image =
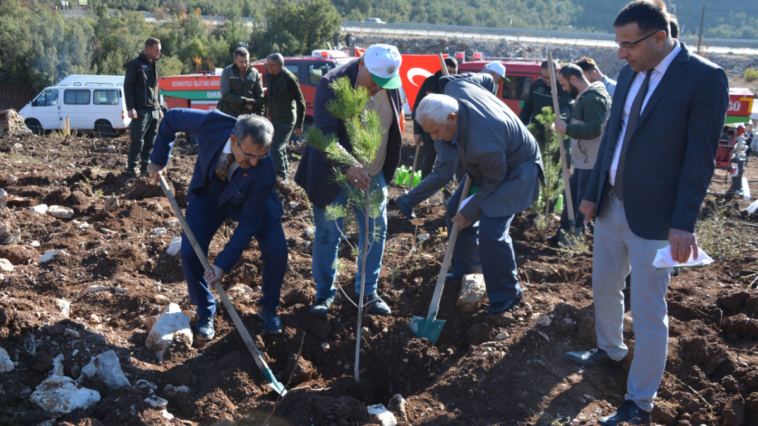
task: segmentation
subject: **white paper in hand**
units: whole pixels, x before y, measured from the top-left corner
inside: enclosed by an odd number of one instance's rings
[[[464,199],[460,206],[459,211],[460,212],[466,205],[476,194],[469,196],[468,198]]]
[[[693,253],[691,253],[687,262],[685,263],[680,263],[674,260],[671,254],[671,245],[659,250],[658,251],[652,265],[659,269],[677,267],[702,267],[710,264],[715,261],[706,253],[702,249],[698,248],[698,260],[694,259]]]

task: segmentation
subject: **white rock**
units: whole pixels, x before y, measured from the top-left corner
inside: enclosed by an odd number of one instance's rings
[[[49,374],[50,377],[55,376],[64,376],[64,367],[62,363],[64,359],[64,358],[63,354],[59,354],[56,358],[53,359],[54,364],[53,368]]]
[[[170,420],[174,419],[174,418],[173,414],[169,413],[165,407],[161,412],[162,416],[167,419]]]
[[[315,233],[315,229],[312,227],[310,227],[306,229],[306,234],[307,238],[311,238],[313,237]]]
[[[89,285],[85,291],[85,294],[94,293],[101,291],[109,290],[113,287],[106,286],[92,285],[90,287]]]
[[[463,281],[456,305],[459,308],[467,312],[474,312],[481,304],[486,296],[486,289],[483,274],[468,274],[463,277]]]
[[[247,293],[253,293],[254,291],[252,288],[246,285],[242,284],[237,284],[233,286],[228,290],[227,289],[227,293],[238,293],[242,294]]]
[[[62,318],[69,318],[70,312],[70,302],[67,301],[62,299],[56,299],[56,304],[60,310],[60,314]]]
[[[430,239],[430,234],[419,234],[418,236],[418,240],[420,241],[424,241]]]
[[[64,336],[76,339],[80,338],[80,336],[79,332],[73,329],[67,328],[66,328],[64,332]]]
[[[164,228],[156,228],[149,231],[153,234],[159,236],[166,234],[167,230]]]
[[[119,208],[119,202],[118,198],[114,197],[110,197],[105,200],[105,209],[109,211],[113,211]]]
[[[179,253],[181,249],[182,239],[181,237],[177,237],[172,240],[167,249],[167,254],[171,256],[175,256]]]
[[[5,272],[11,272],[15,269],[14,267],[9,260],[4,258],[0,258],[0,271]]]
[[[395,394],[389,402],[389,403],[387,408],[394,414],[402,419],[407,422],[408,421],[407,410],[406,412],[407,401],[403,398],[401,394]]]
[[[48,250],[41,256],[38,262],[39,264],[45,263],[51,260],[57,256],[68,256],[68,253],[63,250]]]
[[[499,333],[496,337],[496,341],[503,341],[509,337],[509,335],[506,331]]]
[[[290,204],[290,208],[293,209],[293,210],[298,208],[299,204],[294,202],[291,202]]]
[[[35,206],[28,208],[33,212],[38,213],[43,215],[47,213],[48,207],[46,204],[42,204],[40,205]]]
[[[61,206],[53,205],[48,208],[47,213],[54,217],[61,219],[69,219],[73,217],[74,213],[73,209]]]
[[[552,322],[552,318],[548,315],[543,315],[536,317],[534,320],[538,325],[543,326],[549,326]]]
[[[171,301],[170,300],[167,296],[160,294],[153,296],[153,300],[156,304],[163,305],[167,304]]]
[[[32,241],[31,243],[31,247],[35,248],[40,246],[41,245],[39,241]]]
[[[7,204],[8,194],[4,189],[0,189],[0,207],[6,206]]]
[[[0,347],[0,373],[11,372],[15,367],[13,362],[10,358],[7,352],[4,348]]]
[[[173,228],[173,227],[177,227],[180,226],[180,221],[177,219],[170,219],[166,221],[166,225]]]
[[[52,376],[42,382],[30,396],[30,400],[45,411],[56,417],[69,413],[77,409],[86,409],[100,401],[100,394],[96,391],[79,386],[73,379],[65,376]]]
[[[108,152],[112,152],[115,151],[115,146],[111,145],[110,144],[107,148]]]
[[[94,358],[89,364],[82,368],[80,378],[76,381],[80,382],[86,378],[91,378],[96,377],[112,389],[117,389],[126,386],[131,386],[128,380],[124,375],[121,369],[118,357],[112,349]]]
[[[18,181],[18,177],[14,176],[16,175],[11,175],[9,174],[6,180],[9,184],[13,184],[17,182]]]
[[[80,230],[84,230],[90,227],[91,226],[89,223],[85,222],[82,222],[77,225],[76,224],[76,229]]]
[[[191,330],[189,320],[178,305],[171,302],[159,317],[149,334],[146,343],[147,348],[157,352],[166,351],[174,339],[181,338],[191,345],[193,341],[193,334]]]
[[[323,351],[326,352],[328,352],[330,348],[330,347],[329,343],[325,342],[321,345]]]
[[[369,414],[369,419],[374,422],[378,421],[382,426],[397,426],[397,420],[394,414],[388,410],[381,404],[369,406],[368,405],[367,410]]]
[[[305,244],[305,248],[309,248],[311,246],[311,242],[309,241],[305,241],[304,246]]]
[[[145,399],[145,403],[146,401],[152,408],[161,410],[162,409],[167,407],[168,401],[162,398],[155,396],[154,397],[150,397]]]

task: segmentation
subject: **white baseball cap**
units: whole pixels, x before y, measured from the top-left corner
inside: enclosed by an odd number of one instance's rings
[[[490,62],[484,67],[483,71],[489,71],[494,72],[502,77],[507,81],[511,81],[505,78],[506,73],[506,69],[504,65],[503,65],[499,62]]]
[[[402,57],[396,47],[388,44],[377,44],[368,48],[365,52],[363,56],[364,63],[368,69],[375,83],[384,89],[397,89],[403,86],[399,72],[402,61]]]

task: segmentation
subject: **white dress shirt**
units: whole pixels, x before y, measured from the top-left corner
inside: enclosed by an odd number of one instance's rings
[[[646,77],[646,72],[638,72],[633,80],[624,105],[621,121],[621,127],[616,144],[613,158],[610,169],[610,181],[611,185],[615,185],[615,179],[622,147],[626,131],[632,105]],[[681,50],[681,46],[677,40],[674,40],[675,44],[674,48],[659,64],[654,67],[649,83],[648,91],[641,108],[640,114],[641,116],[650,98],[659,84],[668,68],[671,63]]]
[[[227,160],[228,156],[233,154],[231,147],[231,138],[229,138],[223,149],[222,153],[219,157],[214,170],[224,164]],[[231,181],[231,176],[232,178],[234,172],[239,166],[238,162],[235,160],[230,166],[227,175],[227,180]]]

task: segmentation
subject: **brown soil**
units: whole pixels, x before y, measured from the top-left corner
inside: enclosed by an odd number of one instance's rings
[[[436,345],[415,337],[407,325],[413,315],[426,315],[445,249],[444,212],[441,193],[421,208],[418,221],[409,222],[391,201],[388,238],[380,287],[393,311],[389,318],[367,316],[361,355],[361,383],[354,382],[356,308],[339,295],[327,322],[307,313],[314,294],[311,276],[311,250],[303,244],[309,216],[305,194],[295,186],[279,190],[285,206],[296,201],[298,209],[287,208],[283,222],[291,247],[280,312],[285,328],[281,335],[265,334],[257,317],[254,294],[232,296],[235,306],[273,371],[285,384],[294,369],[291,391],[277,407],[275,424],[310,425],[367,425],[366,405],[387,404],[398,393],[407,400],[405,425],[531,425],[575,418],[577,424],[592,424],[623,401],[627,370],[577,370],[563,360],[564,351],[592,348],[595,340],[590,255],[579,255],[567,261],[542,242],[529,211],[518,216],[511,228],[525,294],[524,302],[515,312],[497,316],[463,312],[454,306],[461,282],[447,283],[438,318],[448,321]],[[123,175],[128,139],[69,138],[65,140],[33,136],[0,139],[0,186],[16,199],[0,216],[12,230],[11,244],[0,246],[0,255],[16,265],[0,279],[0,344],[18,364],[13,372],[0,374],[0,425],[37,425],[50,417],[29,401],[29,395],[47,375],[54,357],[63,353],[65,373],[71,375],[105,350],[114,349],[131,384],[143,378],[157,386],[157,394],[168,398],[172,421],[147,406],[139,389],[125,388],[113,391],[95,380],[84,384],[101,393],[102,401],[87,411],[79,410],[57,420],[60,425],[128,425],[260,424],[277,402],[223,307],[217,317],[217,337],[204,347],[170,347],[161,363],[145,346],[146,318],[163,310],[154,297],[159,294],[191,310],[179,260],[164,253],[169,243],[180,231],[174,227],[161,237],[149,234],[174,216],[159,188],[142,179],[130,179]],[[699,270],[685,270],[671,281],[669,358],[654,417],[657,424],[678,425],[758,425],[758,296],[749,285],[758,266],[756,228],[740,225],[737,242],[742,255]],[[182,203],[196,159],[196,149],[179,141],[167,175]],[[260,284],[261,260],[254,242],[226,281],[255,287]],[[79,231],[72,222],[32,213],[25,207],[42,203],[73,207],[75,220],[92,225]],[[220,251],[235,225],[228,222],[211,245],[211,259]],[[41,265],[36,263],[43,252],[61,248],[70,254]],[[725,190],[723,171],[717,171],[709,200],[718,201],[716,192]],[[347,294],[353,294],[353,270],[338,278]],[[61,318],[57,298],[71,301],[70,319]],[[410,251],[420,233],[432,235],[421,250]],[[411,165],[410,124],[407,128],[404,164]],[[735,214],[734,222],[758,223],[758,215]],[[114,211],[105,210],[105,198],[119,196],[120,206]],[[118,289],[84,294],[89,285],[108,285]],[[553,324],[541,327],[533,319],[549,314]],[[78,330],[82,337],[74,340],[63,333],[66,327]],[[190,394],[173,394],[169,387],[189,386]],[[758,175],[756,160],[748,168],[749,180]],[[34,355],[29,351],[32,335],[39,344]],[[303,333],[305,338],[300,361],[295,363]],[[391,184],[391,200],[403,191]],[[627,342],[633,349],[634,333],[627,333]],[[505,331],[509,337],[497,342],[494,337]],[[392,283],[392,265],[400,272]],[[734,201],[741,212],[748,204]],[[299,157],[292,152],[293,170]],[[348,248],[342,255],[353,261]],[[10,184],[9,174],[19,179]]]

